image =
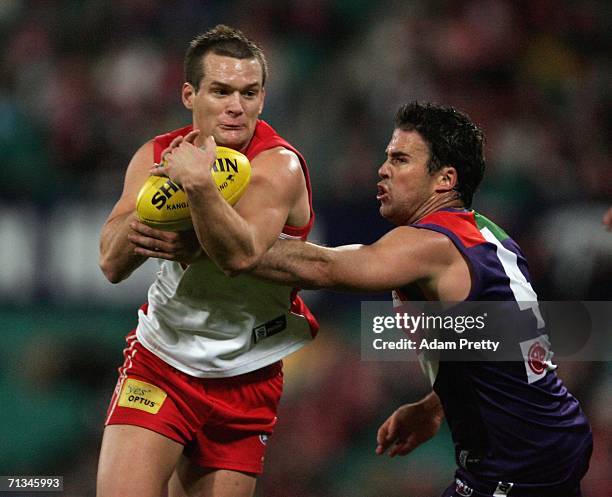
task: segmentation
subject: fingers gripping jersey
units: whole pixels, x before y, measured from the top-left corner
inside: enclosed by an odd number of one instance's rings
[[[148,293],[148,308],[140,310],[137,331],[138,340],[150,351],[180,371],[196,377],[228,377],[246,373],[271,364],[300,348],[315,337],[319,324],[293,288],[259,280],[247,275],[229,278],[209,259],[191,264],[186,269],[176,262],[162,261],[157,276]],[[295,152],[301,163],[308,191],[310,207],[310,221],[303,227],[284,226],[281,237],[306,239],[312,227],[314,216],[312,209],[310,181],[305,160],[297,150],[283,139],[266,122],[258,121],[254,135],[245,152],[250,161],[260,153],[279,146]],[[162,152],[176,136],[185,136],[193,128],[189,126],[157,137],[154,142],[154,156],[151,161],[158,162]]]

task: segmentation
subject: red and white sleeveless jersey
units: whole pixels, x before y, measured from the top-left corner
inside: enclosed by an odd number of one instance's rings
[[[297,293],[297,289],[257,279],[247,274],[229,278],[210,259],[191,264],[185,268],[176,262],[162,261],[157,276],[148,293],[148,304],[140,310],[137,331],[138,340],[149,350],[166,362],[184,373],[198,377],[228,377],[246,373],[263,367],[279,360],[300,348],[314,338],[318,329],[318,323]],[[300,227],[285,225],[280,237],[306,239],[313,225],[314,217],[309,176],[305,160],[299,152],[281,137],[266,122],[259,120],[254,135],[245,152],[250,161],[263,151],[280,146],[295,152],[301,163],[308,191],[310,207],[310,219],[307,225]],[[159,162],[161,153],[176,136],[187,134],[193,128],[189,126],[154,138],[154,161]]]

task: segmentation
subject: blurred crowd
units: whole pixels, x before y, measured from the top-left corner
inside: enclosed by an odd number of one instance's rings
[[[331,244],[371,242],[390,228],[378,215],[375,183],[397,107],[404,102],[421,99],[454,106],[467,112],[487,133],[487,171],[473,207],[503,226],[524,250],[541,300],[612,300],[612,234],[604,230],[600,220],[612,201],[612,169],[610,159],[612,128],[612,86],[610,8],[605,0],[410,0],[212,1],[184,0],[1,0],[0,7],[0,153],[5,185],[0,217],[4,239],[10,239],[8,217],[28,209],[43,226],[59,206],[72,201],[81,213],[102,206],[109,210],[121,191],[124,169],[135,150],[152,136],[188,124],[190,116],[180,102],[183,54],[190,39],[220,21],[239,28],[264,46],[270,69],[264,118],[303,152],[310,166],[317,219],[316,240]],[[452,445],[447,431],[404,460],[387,461],[373,455],[376,427],[402,402],[415,400],[428,389],[415,364],[370,363],[359,361],[359,297],[320,292],[307,295],[323,325],[318,341],[286,360],[287,380],[278,429],[270,444],[266,472],[257,491],[259,497],[435,497],[452,480]],[[91,315],[92,309],[53,293],[45,259],[36,248],[27,263],[40,275],[29,301],[0,306],[11,346],[0,352],[0,391],[7,400],[0,409],[0,473],[64,474],[69,496],[91,496],[101,425],[119,362],[123,336],[135,322],[135,307],[145,299],[145,287],[117,311],[116,303],[98,299],[94,310],[99,319],[85,322],[74,315]],[[612,440],[612,387],[610,363],[562,363],[560,373],[583,403],[595,431],[595,452],[583,495],[593,497],[611,494]],[[0,243],[1,256],[28,255]],[[36,234],[37,247],[45,246],[47,233]],[[95,266],[98,254],[91,252],[88,260]]]

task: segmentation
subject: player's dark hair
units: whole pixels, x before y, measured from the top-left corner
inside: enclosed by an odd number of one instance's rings
[[[184,64],[185,81],[191,84],[197,91],[204,75],[203,58],[209,52],[219,55],[242,59],[256,58],[260,63],[262,70],[262,86],[265,85],[267,74],[267,63],[262,49],[239,30],[220,24],[193,39],[190,43],[185,55]]]
[[[430,157],[428,168],[430,175],[445,166],[453,166],[456,170],[459,177],[455,189],[466,207],[470,207],[474,193],[483,178],[485,168],[484,147],[484,135],[481,129],[474,124],[467,115],[449,106],[439,106],[434,104],[413,102],[402,106],[398,111],[395,117],[395,128],[407,131],[417,131],[429,146]]]

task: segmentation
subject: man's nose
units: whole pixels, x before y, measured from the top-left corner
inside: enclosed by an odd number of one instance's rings
[[[385,179],[390,177],[389,171],[389,167],[386,161],[379,167],[378,172],[378,174],[380,178]]]
[[[242,114],[244,110],[242,106],[241,97],[240,93],[236,91],[231,94],[229,98],[228,105],[226,111],[234,115],[238,115]]]

